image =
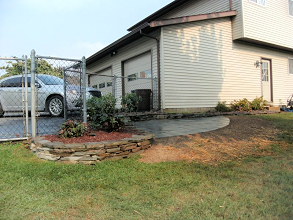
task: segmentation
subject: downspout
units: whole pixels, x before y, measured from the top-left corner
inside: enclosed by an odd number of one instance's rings
[[[158,108],[160,111],[161,107],[161,76],[160,59],[160,42],[159,38],[148,35],[142,32],[142,30],[140,30],[140,34],[149,38],[151,38],[155,40],[156,40],[157,44],[157,67],[158,75],[157,73],[158,77]]]

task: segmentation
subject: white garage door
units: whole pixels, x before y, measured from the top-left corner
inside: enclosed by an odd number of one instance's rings
[[[124,76],[126,77],[125,82],[125,93],[131,93],[132,90],[141,89],[150,89],[152,88],[151,75],[152,77],[151,66],[151,52],[144,54],[124,62]]]
[[[112,82],[113,78],[112,76],[112,72],[111,68],[109,68],[102,71],[101,71],[94,75],[90,75],[90,86],[98,89],[105,95],[111,93],[112,95]]]

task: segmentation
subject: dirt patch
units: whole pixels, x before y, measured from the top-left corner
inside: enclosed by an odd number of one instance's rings
[[[128,128],[121,132],[108,132],[100,130],[101,131],[88,131],[87,134],[81,137],[65,138],[61,138],[57,135],[44,135],[43,137],[47,140],[51,141],[52,142],[61,142],[67,144],[78,143],[97,142],[115,140],[120,140],[125,138],[129,138],[133,135],[141,134],[142,133],[133,128]]]
[[[270,122],[253,117],[243,116],[229,116],[230,124],[223,128],[214,131],[198,134],[181,136],[166,138],[155,139],[151,148],[142,154],[141,162],[149,163],[153,163],[167,161],[178,161],[182,160],[191,161],[196,161],[204,163],[215,164],[224,161],[233,160],[250,155],[259,156],[272,154],[271,145],[276,142],[275,138],[277,133],[279,132]]]

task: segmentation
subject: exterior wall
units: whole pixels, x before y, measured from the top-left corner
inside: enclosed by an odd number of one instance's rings
[[[293,16],[289,16],[289,9],[288,0],[266,0],[266,5],[264,6],[259,5],[248,0],[242,0],[244,17],[244,37],[250,39],[254,40],[268,43],[284,47],[293,49]]]
[[[134,57],[142,54],[148,51],[152,52],[151,53],[152,65],[152,72],[154,77],[157,77],[157,45],[155,40],[144,36],[141,37],[141,38],[123,47],[118,50],[116,55],[112,57],[109,55],[94,63],[88,66],[87,67],[87,72],[92,73],[96,73],[104,69],[111,67],[112,69],[112,75],[118,77],[116,81],[117,88],[115,92],[115,97],[119,99],[122,95],[122,82],[121,78],[122,74],[123,62]],[[157,37],[159,34],[159,30],[150,34]]]
[[[255,68],[254,63],[263,57],[272,59],[274,104],[278,105],[286,102],[287,97],[292,93],[293,75],[288,75],[288,57],[292,57],[293,54],[288,53],[247,43],[243,43],[233,42],[232,35],[231,21],[228,17],[219,19],[168,26],[162,28],[162,83],[162,109],[180,109],[196,108],[215,107],[218,101],[226,101],[229,103],[235,99],[247,98],[250,100],[262,96],[261,81],[261,68]]]
[[[237,11],[237,15],[232,19],[232,24],[233,36],[233,40],[239,39],[244,37],[243,20],[243,14],[244,16],[242,9],[242,0],[233,0],[232,2],[233,6],[233,10],[235,10]]]
[[[216,0],[218,1],[212,0],[191,0],[186,3],[180,6],[168,13],[161,17],[160,19],[166,19],[179,17],[195,15],[211,13],[215,12],[228,11],[230,10],[230,5],[229,0]]]

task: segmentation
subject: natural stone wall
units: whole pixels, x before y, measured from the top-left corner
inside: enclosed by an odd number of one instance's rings
[[[134,135],[130,138],[126,138],[121,140],[115,141],[92,142],[86,143],[65,144],[60,142],[51,142],[41,137],[35,138],[31,144],[30,148],[39,158],[52,161],[56,161],[70,163],[94,164],[101,161],[106,160],[114,160],[118,159],[127,158],[132,155],[142,153],[146,149],[150,148],[153,135],[149,134],[144,135]]]

